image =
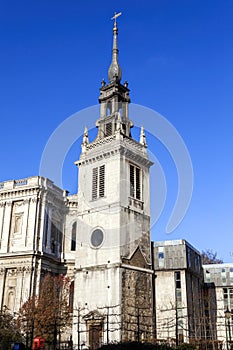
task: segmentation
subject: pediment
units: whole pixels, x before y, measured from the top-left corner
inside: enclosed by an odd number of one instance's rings
[[[126,258],[123,258],[123,263],[133,266],[143,268],[150,269],[151,267],[151,266],[147,261],[145,256],[141,250],[140,246],[137,246],[137,247],[133,253],[132,253],[130,257]]]
[[[91,320],[96,320],[100,321],[103,320],[104,316],[99,312],[97,310],[93,310],[95,311],[92,311],[87,314],[83,317],[86,321]]]

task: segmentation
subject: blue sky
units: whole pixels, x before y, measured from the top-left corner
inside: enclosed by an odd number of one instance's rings
[[[123,13],[118,23],[119,33],[120,62],[123,72],[123,79],[129,82],[132,102],[145,106],[157,111],[170,121],[183,138],[192,159],[194,174],[193,196],[187,213],[179,227],[169,235],[164,230],[175,201],[177,190],[177,174],[169,156],[159,142],[150,145],[160,162],[167,180],[167,196],[164,210],[152,230],[152,240],[185,238],[199,250],[210,248],[217,251],[224,261],[232,261],[233,205],[233,170],[232,159],[233,139],[232,134],[233,98],[233,4],[231,0],[215,1],[201,0],[115,1],[51,1],[1,0],[0,5],[0,100],[1,130],[0,147],[1,162],[0,181],[38,175],[41,156],[46,143],[52,133],[67,117],[87,107],[97,104],[101,78],[107,79],[107,70],[111,60],[112,28],[111,17],[116,10]],[[79,156],[79,140],[71,149],[64,163],[63,182],[65,188],[74,194],[77,184],[77,171],[73,163]],[[93,115],[93,127],[98,116]]]

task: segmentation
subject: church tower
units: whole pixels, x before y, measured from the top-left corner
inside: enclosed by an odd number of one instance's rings
[[[89,142],[88,131],[85,127],[80,158],[76,163],[79,169],[78,184],[77,235],[75,266],[74,314],[73,341],[81,348],[82,343],[96,350],[100,344],[113,341],[149,339],[153,336],[152,315],[152,280],[150,234],[150,193],[149,170],[152,163],[148,158],[145,134],[142,127],[139,142],[133,139],[131,135],[132,122],[129,118],[129,105],[130,101],[128,83],[121,83],[122,73],[118,60],[118,31],[116,19],[118,15],[114,15],[112,59],[108,72],[108,85],[103,79],[99,97],[100,109],[100,115],[96,123],[98,131],[94,142]]]

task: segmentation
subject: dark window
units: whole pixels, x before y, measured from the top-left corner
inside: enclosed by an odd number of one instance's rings
[[[99,171],[99,197],[104,197],[105,193],[105,165],[101,165],[103,166],[100,166]]]
[[[141,169],[131,164],[130,165],[130,196],[139,200],[141,200]]]
[[[132,165],[130,165],[130,196],[133,197],[134,197],[134,166]]]
[[[92,199],[96,199],[97,197],[98,180],[98,169],[97,167],[93,169],[92,180]]]
[[[230,268],[230,273],[229,274],[230,280],[230,284],[233,285],[233,268]]]
[[[176,288],[179,289],[181,288],[181,278],[180,271],[176,271],[178,272],[175,272],[175,278]]]
[[[136,167],[135,169],[136,173],[136,198],[140,200],[141,198],[141,188],[140,173],[140,169]]]
[[[102,166],[94,168],[93,167],[92,178],[92,199],[94,200],[98,198],[99,197],[104,197],[105,195],[105,165],[102,165]]]
[[[75,221],[72,226],[72,230],[71,241],[71,251],[75,251],[76,249],[76,234],[77,224]]]
[[[69,304],[70,312],[74,311],[73,310],[74,296],[74,281],[72,281],[70,285],[69,296]]]
[[[109,136],[112,135],[112,123],[107,123],[106,126],[105,136]]]
[[[159,252],[158,258],[160,259],[164,259],[164,253],[163,252]]]

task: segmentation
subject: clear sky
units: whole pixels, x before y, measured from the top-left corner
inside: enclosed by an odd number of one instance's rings
[[[164,231],[177,194],[177,174],[169,156],[159,142],[149,146],[162,166],[167,182],[167,195],[164,209],[158,221],[152,228],[152,240],[159,240],[185,238],[199,250],[214,249],[225,262],[232,262],[233,240],[233,166],[232,162],[233,140],[232,134],[233,126],[233,0],[152,0],[148,1],[126,0],[81,1],[75,0],[46,0],[34,1],[0,0],[0,104],[1,126],[0,148],[1,164],[0,181],[38,175],[41,156],[46,143],[53,131],[68,117],[84,108],[97,104],[101,79],[107,79],[107,70],[111,60],[112,28],[111,18],[115,10],[124,13],[118,21],[120,61],[123,72],[123,79],[129,82],[132,102],[148,107],[160,113],[175,127],[185,142],[193,164],[194,178],[193,196],[187,213],[179,227],[169,235]],[[63,187],[75,194],[77,183],[77,170],[73,163],[79,156],[79,141],[70,150],[64,164],[63,175]],[[152,213],[156,201],[152,193]],[[93,127],[98,116],[93,114]],[[152,187],[157,187],[152,178]]]

